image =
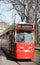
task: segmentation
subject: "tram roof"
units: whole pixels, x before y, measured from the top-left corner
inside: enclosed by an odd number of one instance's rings
[[[2,35],[10,31],[11,30],[15,30],[13,29],[17,26],[15,25],[19,25],[18,24],[14,24],[8,27],[8,28],[3,31],[1,35]],[[29,24],[27,25],[32,25],[34,24],[27,23],[26,25]],[[22,25],[24,24],[19,24],[21,25]]]
[[[8,28],[3,31],[1,35],[2,35],[10,31],[11,29],[12,31],[15,27],[14,23],[13,25],[9,26]]]

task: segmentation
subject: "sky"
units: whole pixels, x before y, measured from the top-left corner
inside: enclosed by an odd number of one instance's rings
[[[15,9],[11,9],[13,8],[12,4],[7,2],[8,1],[0,1],[0,20],[2,20],[10,24],[11,26],[12,22],[13,24],[15,19],[15,23],[19,23],[17,22],[21,21],[21,18]]]

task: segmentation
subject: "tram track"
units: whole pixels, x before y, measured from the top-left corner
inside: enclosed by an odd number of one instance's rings
[[[26,60],[22,61],[24,60],[20,61],[15,62],[19,65],[40,65],[38,64],[31,60],[32,61]]]
[[[40,65],[40,56],[36,55],[35,56],[33,60],[32,58],[32,62],[37,63],[35,64]]]
[[[22,65],[20,63],[16,62],[18,65]]]
[[[38,65],[40,65],[40,64],[32,60],[32,62]]]

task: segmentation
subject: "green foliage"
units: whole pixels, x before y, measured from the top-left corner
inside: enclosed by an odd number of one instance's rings
[[[40,57],[40,51],[39,50],[35,50],[35,54],[39,55]]]

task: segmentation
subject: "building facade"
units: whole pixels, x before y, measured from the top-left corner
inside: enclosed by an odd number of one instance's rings
[[[3,31],[4,30],[9,27],[9,24],[5,22],[0,20],[0,36]]]

